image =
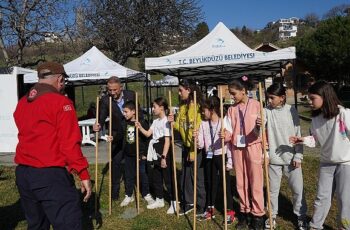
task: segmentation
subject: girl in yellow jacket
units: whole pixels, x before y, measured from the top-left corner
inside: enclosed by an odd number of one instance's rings
[[[204,160],[202,151],[198,150],[195,157],[194,147],[193,130],[199,128],[201,121],[200,106],[202,99],[202,95],[199,88],[185,80],[182,80],[179,85],[179,96],[181,100],[178,114],[174,123],[174,129],[180,132],[181,138],[183,143],[182,160],[182,173],[181,178],[182,202],[180,215],[186,214],[193,210],[194,174],[194,160],[197,156],[197,216],[203,214],[205,210],[205,205],[206,197],[204,183],[204,165],[202,161]],[[197,99],[197,110],[195,110],[194,99],[194,91],[196,91]],[[170,115],[168,121],[174,121],[174,116]],[[194,122],[196,116],[196,127],[194,127]]]

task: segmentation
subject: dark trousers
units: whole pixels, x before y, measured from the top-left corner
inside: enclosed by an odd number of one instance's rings
[[[206,159],[205,162],[206,166],[205,169],[206,191],[207,198],[206,203],[207,201],[207,206],[214,206],[217,198],[217,192],[219,188],[219,183],[222,187],[223,174],[222,167],[222,155],[213,155],[213,159]],[[232,210],[233,210],[233,199],[231,191],[231,185],[230,176],[228,171],[226,171],[226,189],[227,205],[227,209]]]
[[[74,180],[71,174],[69,174],[65,168],[54,167],[50,168],[35,168],[27,166],[18,165],[16,169],[16,183],[20,194],[22,209],[23,207],[29,230],[33,229],[50,229],[50,223],[55,230],[61,230],[82,229],[82,214],[79,194],[75,186]]]
[[[119,197],[120,185],[123,173],[122,168],[123,152],[121,148],[122,147],[122,143],[113,143],[112,149],[113,147],[112,164],[112,199],[118,199]]]
[[[125,192],[128,197],[132,196],[136,183],[136,157],[130,156],[125,156],[125,188],[126,192]],[[141,193],[143,197],[147,195],[149,192],[149,183],[148,176],[146,170],[146,160],[140,160],[139,163],[140,184],[141,189]]]
[[[170,200],[174,200],[175,198],[175,193],[173,183],[173,166],[172,157],[171,153],[169,153],[166,159],[167,167],[165,168],[161,168],[159,164],[154,165],[151,169],[152,174],[152,183],[154,191],[155,197],[158,198],[162,199],[164,197],[163,186],[163,181],[164,181]]]
[[[182,200],[184,204],[193,204],[194,196],[194,162],[188,161],[189,149],[184,147],[182,157],[182,169],[181,184],[182,196]],[[200,210],[205,208],[206,197],[204,181],[204,169],[203,152],[200,150],[198,150],[197,153],[197,205]]]

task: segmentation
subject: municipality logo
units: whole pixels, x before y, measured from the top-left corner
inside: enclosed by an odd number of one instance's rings
[[[89,58],[85,58],[80,64],[81,65],[90,65],[91,64],[91,60]]]
[[[225,47],[225,43],[224,45],[225,41],[221,38],[217,38],[212,46],[212,48],[220,48]]]

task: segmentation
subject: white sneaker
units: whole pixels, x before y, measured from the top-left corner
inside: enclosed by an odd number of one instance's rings
[[[162,199],[156,198],[156,201],[154,203],[147,205],[147,209],[152,209],[161,208],[165,206],[164,201],[164,199]]]
[[[176,211],[176,207],[177,209],[176,205],[176,201],[171,201],[170,204],[170,206],[168,210],[167,209],[167,214],[174,214]]]
[[[133,196],[129,197],[130,196],[125,195],[125,197],[123,201],[121,202],[120,206],[123,207],[129,205],[129,203],[130,203],[134,201],[134,197]]]
[[[268,230],[266,229],[271,229],[270,225],[270,220],[268,219],[266,219],[265,224],[265,229]],[[275,229],[276,227],[276,220],[274,217],[272,220],[273,228],[272,229]]]
[[[155,201],[151,195],[152,194],[147,194],[147,195],[143,197],[146,201],[147,203],[147,205],[149,205],[155,202]]]

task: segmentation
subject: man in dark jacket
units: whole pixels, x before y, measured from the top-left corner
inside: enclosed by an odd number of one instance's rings
[[[114,137],[112,147],[112,200],[119,200],[120,181],[122,176],[121,164],[123,157],[122,147],[123,143],[123,128],[125,124],[125,119],[123,115],[123,105],[128,101],[135,101],[135,93],[132,91],[124,90],[121,82],[119,78],[115,76],[113,76],[108,79],[107,84],[107,88],[108,94],[102,97],[100,101],[99,122],[93,126],[94,131],[100,131],[101,127],[103,127],[106,119],[109,114],[109,96],[113,97],[112,98],[112,136]]]

